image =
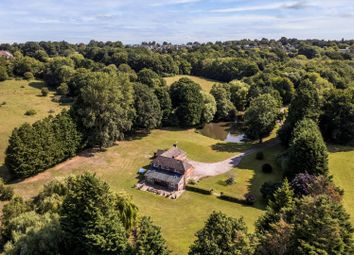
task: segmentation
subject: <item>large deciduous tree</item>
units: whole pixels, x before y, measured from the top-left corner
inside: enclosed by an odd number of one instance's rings
[[[107,147],[113,144],[113,142],[124,137],[124,132],[129,131],[132,126],[134,111],[132,104],[133,98],[132,87],[133,87],[126,76],[119,76],[115,74],[111,74],[100,72],[95,72],[87,75],[86,78],[86,85],[81,88],[79,95],[72,107],[73,113],[77,121],[83,129],[86,134],[88,143],[91,146]]]
[[[256,98],[251,102],[250,107],[246,110],[245,115],[245,123],[247,127],[246,135],[251,138],[257,139],[261,142],[264,137],[271,133],[275,126],[277,120],[279,116],[280,108],[279,102],[273,97],[269,94],[263,94]]]
[[[187,78],[181,78],[180,80],[172,84],[170,89],[170,93],[174,110],[176,116],[180,126],[187,127],[196,126],[194,125],[200,124],[204,105],[203,102],[203,97],[201,93],[201,88],[198,84],[191,80]]]
[[[236,114],[236,109],[231,100],[230,86],[227,84],[222,84],[216,83],[218,84],[214,84],[210,92],[214,97],[216,102],[217,110],[215,116],[215,120],[219,121],[220,120],[232,120],[235,118]]]

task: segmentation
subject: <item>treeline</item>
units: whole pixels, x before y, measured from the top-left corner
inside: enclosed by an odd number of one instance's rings
[[[137,206],[132,202],[130,197],[124,193],[114,193],[107,184],[92,174],[84,173],[83,175],[68,177],[63,182],[53,181],[45,185],[43,190],[31,200],[26,201],[19,197],[15,197],[2,208],[2,223],[0,240],[3,254],[29,254],[33,255],[52,254],[78,254],[82,255],[89,254],[133,254],[140,255],[147,254],[165,255],[170,253],[163,238],[159,227],[154,225],[149,217],[139,215]]]
[[[62,113],[54,117],[51,116],[36,122],[32,125],[27,123],[18,128],[15,128],[9,140],[9,145],[7,149],[5,162],[12,174],[16,177],[27,177],[42,171],[74,155],[83,148],[83,138],[75,123],[67,111],[64,110]]]

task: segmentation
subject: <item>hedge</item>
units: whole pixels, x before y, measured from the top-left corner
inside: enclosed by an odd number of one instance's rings
[[[246,203],[244,199],[240,199],[229,195],[227,195],[222,192],[221,192],[219,197],[218,198],[226,201],[233,202],[241,204],[245,204]]]
[[[195,192],[207,195],[211,195],[212,194],[212,190],[210,190],[194,186],[188,185],[186,185],[186,190]]]

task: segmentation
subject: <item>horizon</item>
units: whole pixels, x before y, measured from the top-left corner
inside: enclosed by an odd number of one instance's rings
[[[297,0],[293,1],[272,0],[268,1],[258,0],[251,1],[239,0],[152,0],[148,1],[138,0],[128,2],[123,0],[89,0],[82,3],[78,3],[72,0],[65,0],[58,2],[51,0],[34,0],[30,2],[22,0],[3,0],[0,4],[0,26],[2,33],[0,37],[0,43],[20,43],[30,41],[66,41],[72,43],[87,43],[91,40],[102,41],[120,41],[126,44],[137,44],[154,41],[159,42],[165,41],[177,44],[197,41],[203,43],[207,42],[228,41],[247,39],[253,40],[265,38],[277,40],[282,37],[302,39],[334,40],[353,39],[354,5],[352,0]]]

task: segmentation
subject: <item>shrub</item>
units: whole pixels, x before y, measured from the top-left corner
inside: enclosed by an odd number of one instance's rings
[[[30,116],[35,115],[37,112],[33,109],[29,109],[31,110],[27,110],[25,113],[25,115]]]
[[[220,199],[231,202],[239,203],[243,203],[245,202],[241,199],[225,194],[222,192],[221,191],[219,198]]]
[[[244,196],[245,198],[245,200],[246,204],[250,205],[254,205],[254,204],[256,201],[256,196],[254,194],[248,193]]]
[[[24,73],[24,77],[26,80],[30,80],[34,79],[34,74],[33,76],[32,72],[26,72]]]
[[[69,89],[67,83],[61,83],[59,87],[57,89],[57,93],[60,95],[67,95],[69,91]]]
[[[197,183],[197,181],[193,179],[190,179],[188,182],[188,184],[192,185],[196,185]]]
[[[11,187],[9,187],[5,186],[5,185],[2,179],[0,177],[0,201],[6,201],[11,200],[14,194],[13,188]]]
[[[278,190],[279,186],[280,188],[282,184],[280,183],[273,183],[265,182],[260,189],[260,191],[264,200],[268,203],[271,199],[273,202],[274,198],[274,194],[276,190]]]
[[[235,177],[234,176],[230,176],[225,182],[227,185],[231,185],[235,183]]]
[[[199,187],[187,185],[186,188],[186,190],[195,192],[207,195],[211,195],[212,194],[212,190],[210,190]]]
[[[272,165],[268,163],[266,163],[262,165],[262,169],[263,173],[271,173],[273,169]]]
[[[47,96],[49,93],[49,91],[47,87],[43,87],[41,90],[42,97],[43,96]]]
[[[0,66],[0,81],[4,81],[8,79],[9,78],[6,68],[2,66]]]
[[[259,160],[263,160],[264,158],[264,153],[261,151],[260,151],[256,153],[256,159]]]

